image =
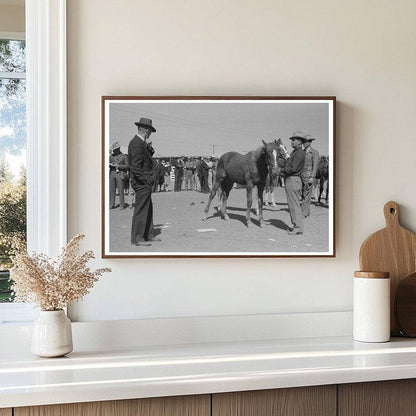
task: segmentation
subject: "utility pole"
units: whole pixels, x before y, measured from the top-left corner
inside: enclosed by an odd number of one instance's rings
[[[215,156],[215,148],[217,145],[216,144],[212,144],[212,155]]]

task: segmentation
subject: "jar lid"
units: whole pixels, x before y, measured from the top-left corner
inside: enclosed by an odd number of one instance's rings
[[[384,279],[389,278],[389,272],[369,271],[355,271],[354,273],[354,277],[361,278],[380,278]]]

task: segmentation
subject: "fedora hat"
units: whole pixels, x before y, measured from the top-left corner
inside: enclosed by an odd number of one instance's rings
[[[312,135],[308,134],[306,134],[306,141],[311,141],[316,140]]]
[[[110,150],[113,151],[121,147],[118,141],[116,141],[110,146]]]
[[[135,122],[135,125],[139,127],[142,126],[149,128],[153,131],[151,132],[156,132],[156,130],[153,126],[152,124],[152,120],[151,119],[142,117],[138,122]]]
[[[306,134],[302,132],[298,131],[295,131],[289,139],[291,140],[294,139],[300,139],[302,141],[307,141],[308,139]]]

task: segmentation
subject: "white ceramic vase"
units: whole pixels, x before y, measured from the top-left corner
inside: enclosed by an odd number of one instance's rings
[[[31,348],[31,352],[36,355],[47,358],[64,356],[73,350],[71,322],[62,309],[57,311],[40,311],[39,318],[35,321],[33,329]]]

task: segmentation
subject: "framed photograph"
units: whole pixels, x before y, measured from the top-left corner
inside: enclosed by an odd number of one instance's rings
[[[269,97],[265,96],[229,97],[144,97],[104,96],[102,100],[102,256],[106,258],[141,257],[335,257],[335,145],[336,97]]]

